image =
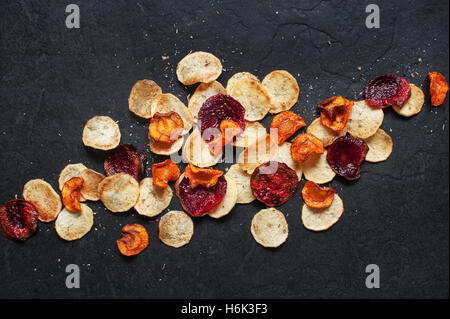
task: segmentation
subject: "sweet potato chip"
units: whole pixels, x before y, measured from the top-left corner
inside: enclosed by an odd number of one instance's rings
[[[189,164],[185,170],[185,175],[189,180],[190,187],[193,188],[198,187],[196,186],[201,185],[208,188],[212,187],[217,184],[219,178],[223,175],[222,171],[214,169],[206,169],[198,168],[191,164]]]
[[[29,180],[24,186],[23,191],[23,198],[28,202],[32,204],[36,209],[38,213],[38,217],[40,221],[45,222],[50,222],[56,219],[62,208],[61,200],[60,196],[56,192],[50,184],[41,179]]]
[[[430,82],[430,86],[431,102],[433,106],[438,106],[444,103],[449,88],[444,76],[441,73],[437,72],[430,72],[429,75]]]
[[[336,224],[341,217],[344,211],[344,207],[342,199],[336,193],[334,199],[330,206],[326,208],[320,209],[311,208],[305,204],[303,205],[302,212],[302,220],[304,227],[312,231],[324,231],[330,228],[335,224]]]
[[[111,118],[107,116],[95,116],[88,121],[85,125],[83,130],[82,139],[85,146],[91,147],[95,149],[104,150],[111,150],[118,146],[120,142],[121,136],[120,130],[118,124]]]
[[[212,54],[207,52],[198,51],[189,54],[186,56],[178,63],[176,71],[177,77],[180,82],[185,85],[191,85],[200,82],[207,83],[211,82],[215,80],[219,77],[222,72],[222,65],[219,59]]]
[[[307,181],[304,186],[302,190],[302,196],[305,204],[312,208],[320,209],[329,207],[333,201],[335,196],[336,190],[329,188],[322,188],[315,183],[311,181]]]
[[[77,213],[81,211],[81,206],[80,201],[81,191],[84,182],[83,178],[79,177],[74,177],[65,183],[62,190],[62,195],[63,203],[67,210],[73,213]]]
[[[320,111],[320,115],[321,123],[325,126],[337,132],[343,130],[346,126],[349,117],[354,103],[353,101],[348,100],[341,96],[335,96],[328,99],[324,102],[317,105]]]
[[[143,251],[148,245],[149,237],[145,227],[139,224],[128,224],[123,227],[121,231],[121,239],[117,240],[117,244],[118,248],[122,255],[127,256],[132,256],[137,255]]]
[[[278,129],[278,145],[282,144],[298,130],[306,125],[304,119],[298,115],[290,111],[284,111],[273,118],[270,128],[272,133],[272,129]]]
[[[170,247],[179,248],[188,244],[190,241],[194,233],[194,224],[191,217],[185,213],[180,211],[171,211],[161,217],[159,224],[159,239],[165,244]]]
[[[216,155],[222,152],[224,146],[228,145],[233,141],[234,137],[240,134],[242,130],[238,123],[231,120],[223,120],[220,125],[220,132],[221,132],[220,136],[208,143],[212,154]]]
[[[287,240],[289,231],[287,222],[283,213],[278,210],[274,208],[269,208],[259,211],[253,218],[251,224],[251,232],[256,242],[264,247],[269,248],[275,248],[280,246]]]
[[[150,122],[149,129],[149,138],[154,140],[161,144],[169,146],[179,139],[182,135],[183,129],[183,121],[179,114],[172,111],[167,113],[155,113]]]
[[[72,241],[77,240],[81,238],[87,234],[91,229],[93,225],[94,219],[94,214],[91,208],[84,204],[81,204],[81,211],[75,214],[70,212],[66,209],[63,209],[56,219],[55,224],[55,229],[59,237],[67,241]]]
[[[193,126],[193,118],[192,114],[183,102],[179,98],[172,94],[164,93],[166,94],[161,94],[156,97],[152,103],[151,108],[151,113],[152,117],[157,113],[168,113],[172,111],[178,114],[181,118],[183,122],[184,128],[183,135],[190,131]]]
[[[313,135],[309,133],[305,133],[297,136],[294,140],[291,146],[291,156],[293,160],[299,163],[303,163],[307,160],[314,154],[321,154],[325,152],[322,142],[318,138]]]
[[[284,70],[275,70],[269,74],[263,79],[262,84],[263,87],[268,94],[271,102],[270,113],[277,113],[288,110],[297,102],[299,94],[299,87],[296,79],[288,72]]]
[[[163,188],[168,187],[168,181],[176,181],[180,175],[180,171],[178,167],[170,158],[165,161],[160,163],[153,164],[152,166],[153,184],[158,187]]]
[[[147,119],[151,118],[151,105],[153,101],[158,95],[162,93],[162,89],[155,82],[151,80],[143,79],[145,80],[140,80],[135,83],[132,89],[128,100],[129,106],[129,110],[138,116]]]
[[[168,207],[173,197],[173,192],[170,187],[162,188],[155,186],[152,178],[144,178],[140,183],[139,187],[140,193],[139,198],[137,202],[133,208],[141,215],[149,217],[153,217],[159,215],[162,211]]]

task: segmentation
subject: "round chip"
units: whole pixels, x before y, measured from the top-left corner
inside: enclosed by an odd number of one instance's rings
[[[326,147],[332,144],[337,137],[346,135],[347,131],[347,127],[342,130],[338,132],[336,132],[329,128],[323,125],[320,118],[317,118],[311,123],[306,132],[312,134],[318,138],[319,139],[320,139],[324,147]]]
[[[127,174],[118,174],[105,178],[99,185],[99,195],[100,199],[107,209],[115,213],[128,211],[137,203],[140,192],[139,185],[135,178]]]
[[[382,129],[378,129],[377,133],[369,138],[364,140],[368,146],[369,149],[366,155],[365,160],[369,162],[375,163],[384,161],[388,159],[392,152],[393,148],[393,142],[390,136]]]
[[[251,225],[251,232],[256,242],[264,247],[269,248],[275,248],[280,246],[287,240],[289,231],[288,230],[288,226],[284,214],[277,209],[271,208],[260,210],[253,218]]]
[[[152,139],[149,140],[149,144],[151,152],[152,152],[159,155],[171,155],[178,152],[183,146],[184,141],[184,137],[180,137],[174,143],[170,145],[166,145],[162,143],[157,142]]]
[[[188,108],[194,118],[195,123],[198,118],[198,113],[203,104],[208,98],[218,94],[227,94],[227,92],[220,82],[216,82],[218,81],[214,81],[209,83],[202,83],[198,86],[193,95],[189,98]]]
[[[180,211],[171,211],[161,217],[159,224],[159,239],[165,244],[171,247],[179,248],[189,243],[193,235],[194,231],[194,225],[191,217],[185,213]]]
[[[315,154],[309,159],[304,162],[302,166],[304,176],[305,176],[306,180],[312,181],[318,184],[322,184],[330,182],[337,175],[331,168],[327,161],[327,150],[322,154]]]
[[[349,133],[353,136],[358,138],[365,139],[375,134],[382,123],[384,118],[384,113],[382,109],[377,108],[370,105],[364,100],[355,102],[347,122],[347,129]]]
[[[226,87],[226,91],[229,92],[230,92],[232,88],[240,79],[245,78],[250,78],[254,80],[259,82],[259,79],[254,75],[248,72],[238,72],[240,73],[235,73],[228,81]]]
[[[184,126],[184,134],[186,134],[190,131],[193,126],[193,117],[189,109],[185,105],[179,98],[172,94],[160,94],[154,100],[151,106],[151,116],[153,117],[155,113],[167,113],[172,111],[175,112],[182,118]]]
[[[222,71],[222,65],[219,59],[212,54],[207,52],[198,51],[189,54],[186,56],[178,63],[176,71],[177,77],[180,82],[185,85],[191,85],[200,82],[204,83],[208,83],[214,81],[221,75]]]
[[[120,142],[121,136],[120,130],[118,124],[114,120],[107,116],[93,116],[85,125],[83,131],[82,139],[85,146],[91,147],[95,149],[106,150],[111,150],[118,146]]]
[[[245,148],[249,147],[249,146],[257,144],[258,140],[266,137],[267,132],[263,125],[259,122],[253,122],[245,121],[245,130],[241,134],[236,137],[234,143],[233,141],[233,146]]]
[[[268,112],[271,106],[270,99],[267,93],[262,86],[260,82],[253,79],[244,77],[237,82],[231,89],[231,91],[227,93],[240,102],[245,109],[245,120],[252,121],[258,121],[264,118]]]
[[[50,222],[56,219],[62,208],[61,198],[56,192],[50,184],[41,179],[29,180],[24,186],[23,191],[23,198],[27,201],[34,205],[38,213],[38,217],[40,221],[45,222]]]
[[[195,128],[184,144],[182,154],[184,160],[198,167],[208,167],[213,166],[218,163],[221,158],[221,153],[214,155],[211,153],[210,148],[206,141],[201,137],[201,134],[197,127]]]
[[[237,202],[238,192],[237,186],[233,179],[229,177],[225,176],[227,183],[227,187],[225,196],[217,207],[208,212],[208,215],[213,218],[218,219],[223,217],[229,214]]]
[[[61,172],[58,180],[59,188],[61,191],[65,183],[66,182],[74,177],[81,177],[82,172],[87,169],[87,167],[81,163],[76,163],[78,164],[70,164],[65,167]]]
[[[284,70],[275,70],[266,76],[263,80],[262,85],[268,94],[271,102],[270,113],[274,114],[282,112],[290,109],[298,101],[299,91],[299,87],[296,79],[288,72]]]
[[[139,198],[134,208],[139,214],[145,216],[149,217],[153,217],[159,215],[162,211],[168,207],[173,197],[173,193],[170,187],[162,188],[155,186],[152,178],[144,178],[140,183],[140,193]]]
[[[82,211],[78,213],[70,213],[67,209],[63,209],[56,220],[55,225],[55,229],[59,237],[67,241],[72,241],[77,240],[81,238],[87,234],[92,228],[94,219],[94,215],[92,209],[85,204],[81,204]]]
[[[129,110],[138,116],[147,119],[151,118],[151,105],[154,99],[160,94],[162,94],[162,89],[154,81],[145,79],[136,82],[132,89],[128,100],[129,106]]]
[[[84,181],[81,191],[81,195],[84,199],[92,201],[99,201],[98,185],[102,182],[105,177],[105,176],[97,172],[90,169],[86,169],[84,170],[83,170],[80,176]]]
[[[400,108],[396,105],[392,106],[395,111],[400,115],[401,115],[405,117],[410,117],[415,115],[419,113],[421,110],[423,106],[425,99],[424,93],[423,92],[420,88],[413,84],[410,84],[411,90],[411,95],[404,105]]]
[[[239,164],[233,164],[229,169],[225,175],[227,182],[230,178],[235,182],[237,189],[237,195],[236,204],[246,204],[250,203],[255,200],[250,184],[251,175],[246,174],[240,167]]]
[[[331,206],[323,209],[319,209],[311,208],[304,204],[302,210],[302,220],[304,227],[312,231],[323,231],[328,229],[338,222],[344,211],[344,206],[342,200],[336,193]]]
[[[278,147],[278,161],[287,165],[296,172],[297,175],[299,180],[299,182],[302,178],[303,173],[301,165],[293,160],[291,156],[291,143],[287,142],[284,142],[283,144]]]

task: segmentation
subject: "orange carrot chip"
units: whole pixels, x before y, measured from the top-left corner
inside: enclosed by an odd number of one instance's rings
[[[182,135],[184,125],[183,121],[181,117],[177,112],[172,111],[167,113],[155,113],[150,122],[149,129],[149,138],[153,139],[153,140],[165,145],[171,145],[181,137]]]
[[[325,152],[322,142],[318,138],[313,135],[309,133],[305,133],[297,136],[294,140],[291,146],[291,156],[294,161],[301,163],[305,162],[308,159],[314,154],[321,154]]]
[[[62,192],[63,203],[68,211],[75,213],[77,212],[81,212],[82,208],[80,203],[81,191],[84,182],[83,178],[79,177],[74,177],[67,181],[66,181],[63,187]]]
[[[153,184],[161,188],[166,188],[169,181],[176,181],[180,175],[180,171],[178,167],[171,159],[167,159],[167,160],[161,163],[157,163],[152,165]]]
[[[222,171],[214,169],[204,169],[196,167],[189,163],[185,170],[185,175],[189,180],[190,187],[193,188],[198,187],[196,186],[201,185],[208,188],[213,186],[217,184],[219,178],[223,175]]]
[[[234,137],[243,132],[239,124],[234,121],[230,120],[223,120],[220,124],[220,132],[221,132],[220,136],[208,143],[211,153],[215,155],[219,154],[222,150],[224,146],[229,144],[233,141]]]
[[[304,186],[302,192],[302,196],[304,201],[306,205],[312,208],[322,209],[331,206],[335,196],[336,190],[329,188],[322,188],[315,183],[311,181],[307,181]]]
[[[346,99],[341,96],[335,96],[328,99],[325,102],[318,104],[319,109],[321,114],[320,115],[321,121],[324,126],[326,126],[335,131],[340,131],[345,128],[351,112],[354,102]]]
[[[286,111],[279,114],[273,118],[270,128],[273,129],[278,129],[278,145],[282,144],[298,130],[306,125],[304,119],[291,111]]]
[[[123,255],[127,256],[131,256],[136,255],[140,253],[148,246],[149,238],[148,234],[146,230],[142,225],[138,224],[128,224],[123,227],[121,233],[121,238],[117,241],[117,245],[119,250]]]
[[[441,73],[437,72],[430,72],[429,74],[430,82],[430,86],[431,102],[433,106],[438,106],[444,103],[449,88],[444,76]]]

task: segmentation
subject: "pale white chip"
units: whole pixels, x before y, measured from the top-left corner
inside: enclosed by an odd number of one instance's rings
[[[270,113],[276,114],[290,109],[294,105],[297,103],[299,94],[299,87],[296,79],[288,72],[284,70],[275,70],[267,75],[263,80],[262,85],[268,94],[271,102]]]
[[[182,119],[184,124],[184,134],[187,134],[191,129],[193,125],[193,117],[191,113],[184,103],[179,100],[175,95],[171,94],[160,94],[154,100],[151,107],[151,116],[153,117],[155,113],[167,113],[172,111],[177,113]]]
[[[331,168],[326,159],[327,155],[327,150],[322,154],[318,154],[314,155],[302,164],[303,173],[307,181],[308,180],[314,182],[318,184],[323,184],[332,181],[336,174]]]
[[[223,86],[218,81],[214,81],[209,83],[202,83],[198,86],[193,95],[189,98],[188,108],[194,118],[195,123],[198,118],[198,113],[200,109],[204,103],[207,99],[218,94],[227,94],[227,92]]]
[[[134,207],[138,200],[140,192],[139,183],[131,175],[125,174],[115,174],[117,175],[110,176],[104,179],[99,185],[99,194],[100,199],[107,209],[114,213],[125,212]]]
[[[162,89],[155,82],[151,80],[144,79],[136,82],[132,89],[128,100],[129,106],[129,110],[138,116],[147,119],[151,118],[151,105],[153,101],[158,95],[162,93]]]
[[[341,136],[345,136],[347,132],[347,127],[342,130],[337,132],[327,127],[322,124],[320,118],[316,118],[310,125],[307,129],[307,133],[313,134],[315,136],[319,139],[320,139],[324,147],[326,147],[330,145],[334,142],[334,140]]]
[[[368,146],[368,151],[365,160],[372,163],[381,162],[387,160],[391,154],[393,149],[393,142],[391,137],[382,129],[378,129],[377,133],[367,139],[364,140]]]
[[[210,148],[206,141],[204,141],[198,128],[195,128],[186,141],[183,147],[182,154],[183,159],[187,162],[199,167],[208,167],[213,166],[218,163],[221,158],[222,154],[213,155],[210,150]]]
[[[259,122],[253,122],[245,121],[245,129],[242,133],[238,135],[233,143],[233,146],[246,148],[257,143],[257,141],[261,139],[266,137],[267,132],[263,125]]]
[[[422,109],[423,105],[425,101],[425,97],[423,92],[420,88],[413,84],[410,84],[411,90],[411,95],[407,102],[400,108],[398,106],[394,105],[393,104],[393,109],[400,115],[404,116],[405,117],[410,117],[415,115],[419,113]]]
[[[253,217],[251,225],[251,232],[255,240],[261,245],[268,248],[275,248],[280,246],[287,240],[289,231],[287,222],[283,213],[278,210],[274,208],[268,208],[260,211]]]
[[[180,211],[171,211],[166,214],[162,216],[159,222],[159,239],[165,244],[170,247],[179,248],[188,244],[190,241],[194,233],[194,224],[191,217],[185,213]]]
[[[63,186],[66,182],[74,177],[81,177],[81,173],[85,170],[87,169],[87,167],[81,163],[76,163],[78,164],[70,164],[65,167],[61,172],[59,176],[58,182],[60,191],[62,191]],[[81,195],[80,200],[82,202],[86,201],[86,200],[83,195]]]
[[[238,72],[240,73],[235,73],[228,81],[226,87],[226,91],[229,92],[230,92],[232,88],[240,79],[245,78],[250,78],[254,80],[259,82],[259,80],[256,76],[251,73],[247,72]]]
[[[61,198],[60,197],[49,183],[41,179],[29,180],[24,186],[23,191],[23,198],[34,205],[38,213],[38,217],[40,221],[45,222],[50,222],[56,219],[62,208]]]
[[[222,71],[222,65],[219,59],[212,54],[207,52],[198,51],[189,54],[186,56],[178,63],[176,71],[177,77],[180,82],[185,85],[190,85],[201,82],[206,84],[215,80],[221,75]]]
[[[67,241],[72,241],[77,240],[81,238],[87,234],[91,229],[93,225],[94,219],[94,215],[92,209],[85,204],[81,204],[82,212],[73,213],[67,210],[68,209],[63,209],[56,219],[55,225],[55,229],[58,235],[63,239]]]
[[[264,118],[269,111],[271,106],[270,99],[267,93],[262,86],[260,82],[253,79],[244,77],[231,87],[231,91],[227,93],[240,102],[245,109],[245,119],[249,121],[258,121]]]
[[[384,113],[382,109],[375,108],[370,105],[364,100],[354,102],[347,124],[347,129],[349,133],[353,136],[358,138],[365,139],[375,134],[382,123],[384,118]]]
[[[269,143],[269,138],[267,134],[265,139],[259,139],[256,144],[251,145],[240,153],[238,157],[238,163],[241,169],[247,173],[251,175],[256,168],[263,163],[270,161],[276,160],[278,156],[278,143],[271,138]]]
[[[80,178],[81,176],[84,180],[83,185],[81,191],[81,195],[82,195],[84,199],[92,201],[98,201],[99,199],[98,186],[105,178],[105,176],[93,170],[89,169],[86,169],[81,172]]]
[[[227,182],[227,186],[226,193],[220,204],[212,210],[208,212],[208,215],[213,218],[218,219],[223,217],[229,214],[234,207],[237,201],[238,192],[236,184],[232,178],[225,176]]]
[[[253,202],[255,199],[250,184],[250,180],[251,176],[246,173],[242,170],[238,164],[233,164],[229,169],[225,175],[227,182],[230,178],[235,182],[237,189],[237,195],[236,204],[247,204]]]
[[[344,211],[344,206],[342,200],[336,193],[331,206],[323,209],[319,209],[311,208],[304,204],[302,210],[302,220],[304,227],[312,231],[323,231],[328,229],[338,222]]]
[[[143,215],[148,217],[152,217],[156,216],[169,206],[173,196],[173,193],[170,187],[162,188],[155,186],[152,178],[146,178],[140,181],[140,195],[138,200],[134,208],[140,215]]]
[[[184,137],[179,137],[176,141],[168,146],[166,146],[166,145],[153,140],[151,137],[149,140],[149,145],[151,152],[152,152],[159,155],[171,155],[177,153],[183,146],[184,141]]]
[[[301,165],[293,160],[291,156],[291,143],[287,142],[284,142],[283,144],[278,147],[278,162],[284,163],[287,165],[296,172],[299,180],[303,179],[302,178],[303,173]]]
[[[115,148],[119,145],[121,137],[120,130],[118,124],[114,120],[107,116],[93,116],[85,125],[83,131],[82,139],[85,146],[91,147],[95,149],[106,150],[111,150]]]

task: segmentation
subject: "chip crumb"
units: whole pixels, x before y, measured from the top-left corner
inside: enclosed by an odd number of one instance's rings
[[[360,71],[363,69],[361,68],[363,67],[359,66],[356,68]]]
[[[167,60],[171,57],[167,56],[161,56],[161,59],[163,60]]]

